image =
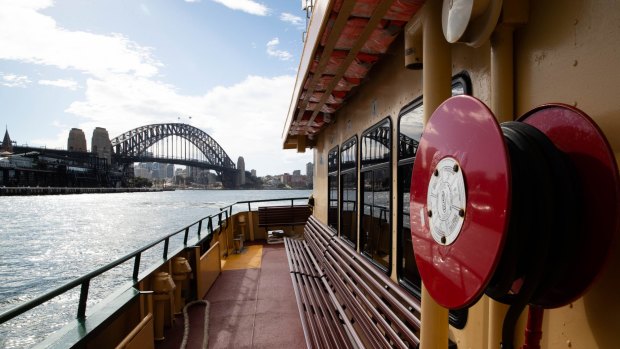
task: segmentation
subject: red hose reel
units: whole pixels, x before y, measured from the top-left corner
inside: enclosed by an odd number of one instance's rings
[[[604,135],[590,117],[575,108],[557,104],[545,105],[532,110],[515,122],[499,125],[493,114],[481,101],[469,96],[456,96],[447,100],[434,112],[425,129],[418,150],[412,176],[410,212],[414,252],[419,272],[430,295],[441,305],[450,309],[466,308],[476,302],[486,292],[503,303],[524,302],[544,308],[560,307],[577,299],[587,290],[604,265],[619,224],[620,185],[615,157]],[[514,300],[521,293],[528,293],[520,300]],[[527,258],[537,258],[535,266]],[[497,289],[506,286],[505,295]]]

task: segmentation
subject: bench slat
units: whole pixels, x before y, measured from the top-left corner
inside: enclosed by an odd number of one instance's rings
[[[293,206],[264,206],[258,208],[258,216],[259,220],[258,225],[259,227],[292,226],[305,224],[311,213],[311,208],[307,205],[297,205]]]
[[[329,277],[334,280],[335,284],[343,284],[339,291],[351,298],[358,297],[360,301],[347,306],[363,306],[364,312],[357,312],[358,316],[369,318],[373,326],[369,329],[365,329],[369,341],[377,345],[383,342],[386,335],[391,341],[391,346],[400,347],[414,346],[419,343],[419,339],[415,332],[419,332],[420,320],[411,311],[419,312],[419,302],[374,266],[363,258],[352,248],[338,237],[331,230],[320,223],[314,217],[310,217],[305,230],[309,245],[313,246],[316,254],[318,250],[323,257],[323,267],[335,270]]]
[[[298,302],[298,307],[304,328],[307,343],[309,348],[355,348],[352,344],[351,336],[346,330],[340,319],[344,311],[334,306],[333,297],[326,288],[324,275],[313,258],[306,242],[285,238],[285,243],[293,284]]]
[[[420,302],[403,289],[345,242],[339,238],[335,232],[311,216],[307,220],[304,231],[305,240],[296,241],[285,238],[294,287],[300,289],[299,305],[300,315],[308,328],[307,345],[312,348],[384,348],[388,347],[403,348],[412,348],[419,345],[420,311]]]

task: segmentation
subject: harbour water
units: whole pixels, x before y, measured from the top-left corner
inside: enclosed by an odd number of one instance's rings
[[[235,191],[231,190],[187,190],[168,192],[64,195],[15,197],[0,197],[2,208],[0,216],[0,313],[62,285],[86,273],[111,262],[163,236],[178,230],[206,216],[219,212],[221,207],[240,201],[310,196],[309,190],[268,191],[254,190]],[[47,303],[44,307],[29,312],[0,326],[0,348],[29,348],[63,326],[75,317],[79,292],[77,288]],[[130,274],[120,268],[92,281],[89,296],[89,308],[112,292],[117,287],[130,279]],[[150,259],[145,256],[141,269]],[[247,204],[237,208],[247,211]],[[132,266],[126,263],[126,271]]]

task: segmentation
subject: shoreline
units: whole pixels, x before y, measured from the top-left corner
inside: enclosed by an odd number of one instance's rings
[[[0,196],[21,196],[44,195],[62,195],[81,194],[104,193],[120,193],[143,192],[154,192],[171,191],[174,189],[152,188],[93,188],[71,187],[0,187]]]

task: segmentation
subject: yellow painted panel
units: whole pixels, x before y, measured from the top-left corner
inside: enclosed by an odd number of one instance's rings
[[[229,255],[227,259],[221,261],[222,269],[225,270],[250,269],[259,268],[261,267],[262,251],[262,245],[251,245],[244,248],[240,254],[235,254]]]
[[[217,242],[205,253],[199,258],[198,269],[196,272],[198,293],[199,298],[202,299],[206,294],[221,272],[220,259],[220,243]],[[196,253],[198,254],[199,250],[197,249]]]
[[[150,312],[125,338],[115,349],[154,349],[154,337],[153,318]]]

